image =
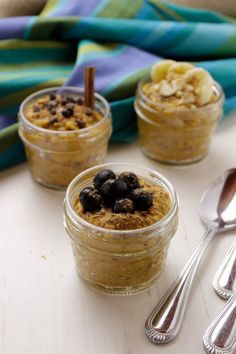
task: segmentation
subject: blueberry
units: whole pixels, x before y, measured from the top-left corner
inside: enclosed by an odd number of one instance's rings
[[[139,182],[138,178],[135,173],[129,172],[122,172],[118,178],[118,180],[124,181],[127,185],[130,193],[133,189],[139,188]]]
[[[62,115],[66,118],[68,118],[72,116],[74,112],[73,109],[69,108],[66,108],[66,109],[62,111]]]
[[[103,183],[107,181],[109,179],[116,179],[116,177],[115,173],[111,170],[107,169],[108,170],[103,170],[101,171],[95,176],[93,181],[95,188],[99,190]]]
[[[118,179],[116,179],[116,192],[115,192],[117,200],[119,198],[123,198],[128,194],[129,190],[127,183],[125,181]]]
[[[116,213],[134,213],[134,206],[133,201],[127,198],[125,198],[116,201],[113,207],[113,212]]]
[[[85,122],[84,121],[79,119],[79,121],[78,119],[76,123],[77,125],[80,129],[85,128]]]
[[[99,190],[103,201],[106,206],[108,206],[108,207],[113,205],[116,199],[117,187],[116,183],[116,179],[107,179],[102,185]]]
[[[99,211],[101,208],[101,198],[97,190],[96,190],[92,187],[85,187],[80,193],[79,198],[82,205],[84,209],[84,211],[91,211],[89,212],[95,211]]]
[[[141,211],[146,211],[152,206],[153,202],[153,198],[151,193],[142,189],[143,188],[137,188],[132,191],[130,197],[133,201],[135,209]]]

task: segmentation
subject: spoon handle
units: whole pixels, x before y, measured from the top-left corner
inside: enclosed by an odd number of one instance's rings
[[[184,315],[193,279],[201,259],[206,249],[216,232],[216,229],[207,230],[195,251],[185,265],[178,277],[166,293],[159,303],[153,310],[147,319],[145,325],[145,329],[149,338],[152,342],[157,344],[170,342],[176,337],[179,331]]]
[[[227,302],[221,311],[216,318],[210,325],[206,331],[203,337],[203,344],[205,349],[207,353],[214,354],[234,354],[236,351],[236,325],[235,321],[236,317],[236,291]]]
[[[221,298],[225,299],[229,299],[229,298],[233,293],[236,289],[236,283],[235,285],[236,275],[236,238],[235,240],[232,244],[225,257],[218,268],[213,279],[213,286],[215,291]]]

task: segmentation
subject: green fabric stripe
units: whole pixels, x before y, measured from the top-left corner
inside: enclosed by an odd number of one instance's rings
[[[43,81],[44,80],[52,79],[54,77],[62,76],[66,77],[70,74],[71,70],[72,69],[68,69],[61,67],[61,69],[56,68],[52,68],[48,67],[50,68],[44,68],[36,70],[38,71],[32,70],[27,71],[29,72],[22,72],[12,73],[10,72],[6,73],[2,73],[0,77],[1,87],[4,89],[8,87],[8,85],[12,85],[16,86],[18,85],[22,87],[22,80],[23,78],[26,83],[27,86],[30,81],[34,82],[36,77],[41,77]],[[1,97],[1,92],[0,95]]]
[[[38,90],[55,86],[61,86],[65,82],[65,78],[58,78],[49,81],[45,81],[32,86],[28,87],[23,90],[19,90],[5,97],[0,97],[0,106],[1,108],[0,113],[4,113],[7,107],[12,105],[12,101],[19,104],[29,95]]]
[[[72,60],[75,56],[75,51],[72,46],[69,50],[62,48],[47,48],[23,49],[25,50],[19,49],[13,49],[2,51],[0,51],[0,63],[3,64],[27,63],[43,61],[54,60],[58,60],[58,62],[68,61]]]
[[[53,18],[53,17],[48,18],[41,16],[43,17],[38,17],[36,22],[33,23],[28,25],[27,31],[27,35],[26,39],[31,38],[36,38],[40,39],[45,38],[51,38],[49,37],[55,38],[59,37],[61,33],[63,33],[67,31],[77,23],[78,23],[80,18],[78,16],[76,17],[71,16],[69,17],[57,17]]]
[[[56,8],[58,1],[59,0],[48,0],[45,5],[40,14],[40,16],[47,16],[49,12],[50,13],[54,8]]]
[[[23,63],[19,64],[8,64],[0,65],[0,69],[1,73],[5,71],[19,71],[19,72],[23,71],[34,70],[36,71],[40,69],[46,68],[50,68],[50,66],[53,68],[61,68],[72,67],[74,66],[71,61],[71,64],[62,62],[62,63],[56,61],[50,60],[52,61],[44,61],[36,63],[30,63],[30,68],[28,63],[26,64]]]
[[[96,16],[102,17],[117,18],[133,18],[138,12],[142,6],[143,2],[142,0],[136,0],[132,2],[132,6],[127,6],[127,0],[118,0],[120,1],[114,0],[109,0],[111,1],[105,3],[103,8],[98,12],[96,10]]]
[[[19,139],[18,132],[18,124],[16,123],[2,130],[0,130],[0,142],[1,140],[0,149],[0,153],[6,150],[7,149]]]
[[[72,46],[69,44],[62,42],[54,40],[53,41],[41,40],[36,41],[30,40],[11,39],[9,40],[0,40],[0,51],[10,49],[8,50],[20,49],[24,50],[25,49],[32,49],[36,48],[40,49],[43,48],[43,49],[47,48],[51,49],[56,48],[61,48],[68,49]]]
[[[236,31],[221,47],[217,49],[217,53],[220,53],[221,55],[222,56],[227,55],[231,49],[231,48],[235,48],[236,46]]]
[[[0,159],[0,171],[13,166],[22,162],[26,159],[24,150],[23,145],[20,140],[19,142],[19,140],[11,146],[1,154]]]

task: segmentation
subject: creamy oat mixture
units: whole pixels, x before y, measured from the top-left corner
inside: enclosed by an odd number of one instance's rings
[[[64,131],[73,130],[77,130],[89,127],[95,124],[102,119],[102,115],[95,110],[85,106],[82,98],[71,95],[65,94],[50,94],[42,97],[27,105],[25,111],[25,115],[28,120],[33,124],[39,127],[46,129]]]
[[[78,198],[75,204],[75,209],[78,214],[87,221],[94,225],[108,229],[126,230],[142,228],[150,225],[160,220],[169,212],[170,208],[170,199],[169,195],[163,187],[152,184],[140,178],[140,187],[151,193],[153,198],[153,203],[151,207],[146,211],[137,211],[137,210],[133,213],[114,213],[111,208],[102,207],[99,211],[91,212],[85,212]]]
[[[139,141],[143,152],[149,156],[159,161],[172,164],[182,164],[189,163],[200,160],[207,154],[213,132],[222,113],[223,96],[220,88],[213,80],[210,74],[204,69],[195,67],[191,64],[186,62],[176,62],[172,60],[164,60],[154,65],[151,69],[151,80],[140,85],[135,102],[135,108],[138,117]]]

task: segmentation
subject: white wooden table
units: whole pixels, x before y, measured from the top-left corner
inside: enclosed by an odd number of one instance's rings
[[[137,144],[127,145],[114,145],[110,147],[107,161],[118,162],[135,162],[155,169],[171,180],[176,187],[180,201],[180,220],[178,230],[171,242],[165,272],[154,286],[141,294],[125,297],[114,297],[97,293],[89,289],[76,275],[70,243],[63,226],[62,217],[62,205],[64,193],[45,189],[32,181],[26,163],[0,173],[0,334],[0,354],[162,354],[203,354],[202,336],[209,323],[217,314],[225,302],[217,297],[212,289],[211,281],[218,264],[233,240],[235,232],[216,236],[200,266],[192,291],[185,319],[180,333],[176,341],[164,346],[156,346],[149,341],[144,332],[144,322],[146,317],[177,275],[198,243],[204,231],[198,215],[199,199],[204,189],[225,169],[236,166],[236,114],[220,124],[215,134],[209,155],[202,161],[191,166],[177,167],[162,165],[147,158],[139,151]]]

